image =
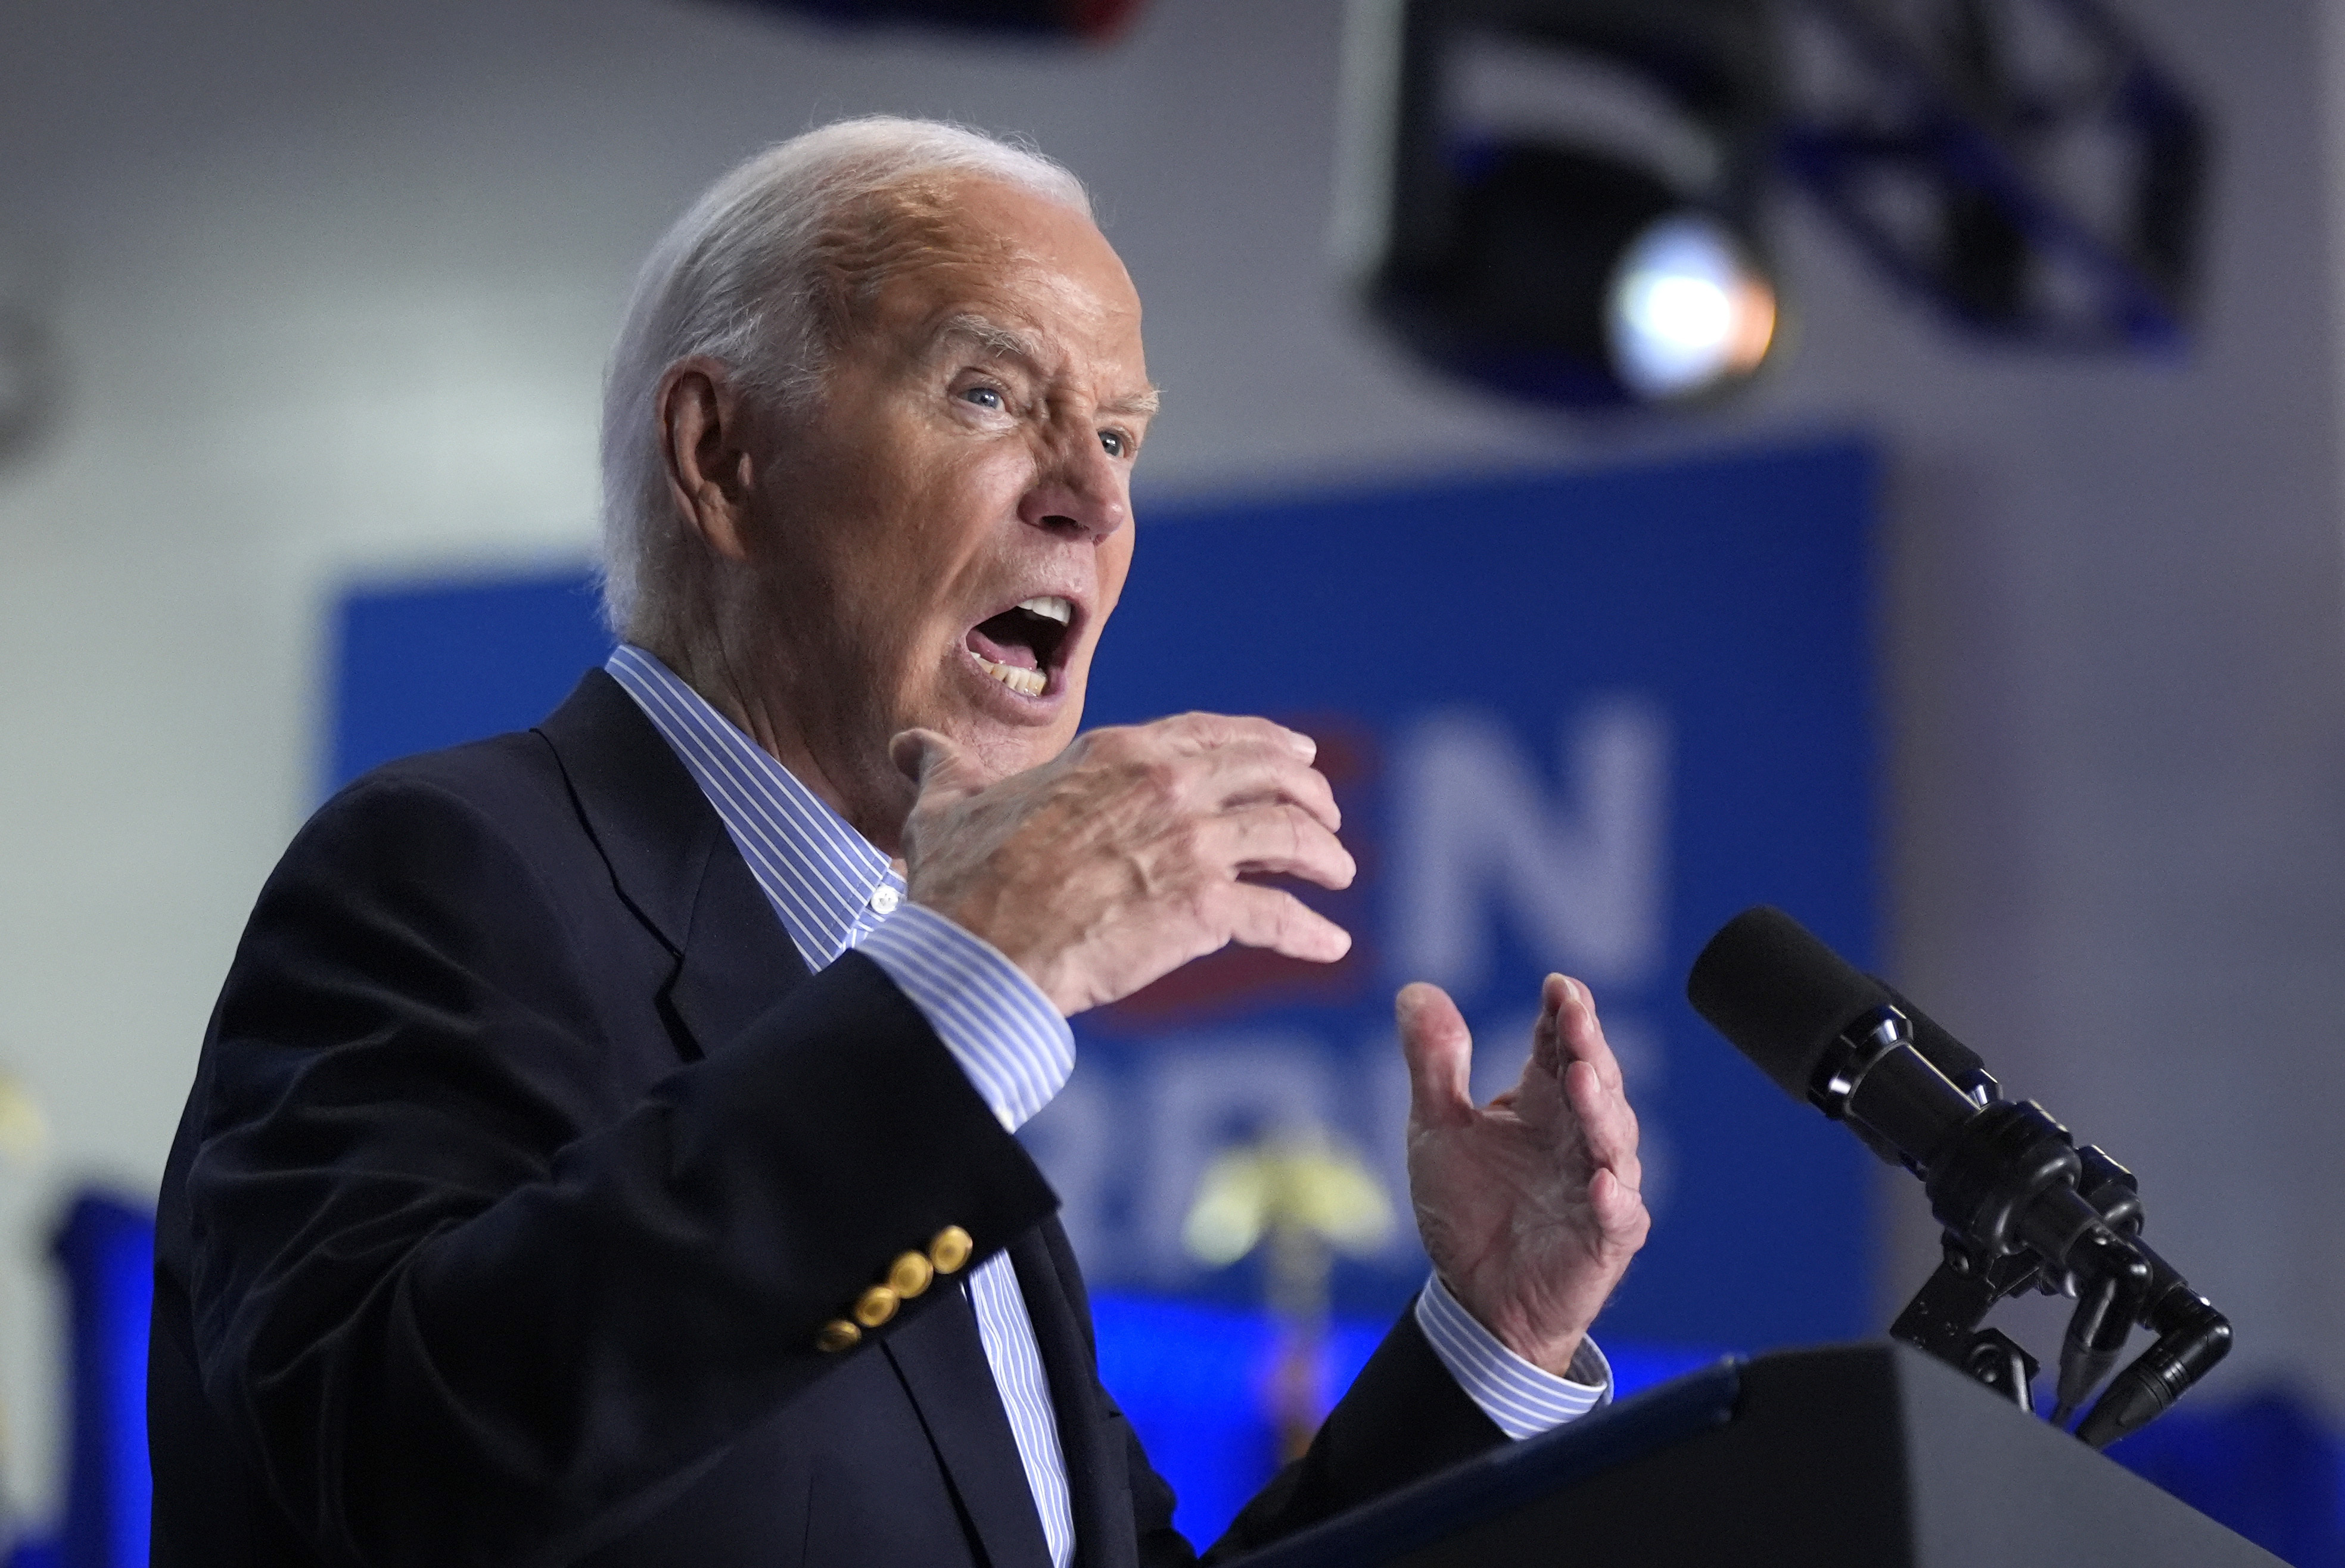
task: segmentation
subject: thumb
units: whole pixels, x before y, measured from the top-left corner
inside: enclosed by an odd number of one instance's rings
[[[1396,999],[1396,1018],[1411,1084],[1411,1122],[1422,1126],[1454,1125],[1469,1119],[1475,1108],[1470,1087],[1472,1048],[1470,1033],[1453,1000],[1438,986],[1418,981],[1402,988]]]
[[[982,789],[987,783],[965,750],[949,737],[932,729],[912,729],[899,733],[890,739],[888,753],[891,763],[917,786],[921,804],[950,804]]]

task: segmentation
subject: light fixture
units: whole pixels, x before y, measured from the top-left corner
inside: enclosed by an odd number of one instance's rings
[[[1608,291],[1605,320],[1608,352],[1614,373],[1632,392],[1648,400],[1666,400],[1748,377],[1765,359],[1775,334],[1777,304],[1772,283],[1751,261],[1733,230],[1707,214],[1685,209],[1658,218],[1631,241],[1616,264]]]
[[[1576,407],[1704,401],[1751,379],[1774,343],[1778,297],[1754,220],[1772,145],[1771,34],[1767,8],[1754,0],[1356,0],[1347,45],[1345,163],[1338,239],[1371,316],[1443,369],[1513,395]]]
[[[1436,368],[1508,393],[1568,405],[1698,403],[1750,382],[1777,340],[1779,298],[1758,220],[1780,164],[1880,268],[1970,331],[2054,349],[2171,351],[2188,340],[2208,142],[2204,116],[2105,0],[1352,0],[1336,213],[1339,253],[1370,316]]]

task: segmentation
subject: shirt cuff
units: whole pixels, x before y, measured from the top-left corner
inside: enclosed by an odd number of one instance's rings
[[[990,944],[940,915],[908,901],[861,941],[856,949],[878,965],[919,1010],[1005,1128],[1014,1132],[1052,1099],[1071,1074],[1076,1054],[1071,1026],[1030,978]]]
[[[1521,1440],[1567,1423],[1611,1401],[1613,1373],[1592,1337],[1584,1338],[1565,1377],[1558,1378],[1512,1351],[1460,1305],[1436,1273],[1420,1294],[1415,1306],[1416,1318],[1434,1351],[1462,1389],[1509,1439]]]

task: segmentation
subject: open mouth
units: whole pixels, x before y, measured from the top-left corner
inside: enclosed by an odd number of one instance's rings
[[[1012,691],[1030,698],[1043,695],[1070,635],[1073,615],[1073,603],[1062,597],[1045,595],[1030,598],[979,623],[967,634],[965,644],[985,673]]]

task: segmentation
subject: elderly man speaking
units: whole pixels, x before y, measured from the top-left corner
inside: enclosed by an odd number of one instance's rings
[[[1233,941],[1329,962],[1350,938],[1264,875],[1344,886],[1355,873],[1311,739],[1262,719],[1194,714],[1077,736],[1089,665],[1133,552],[1128,482],[1154,411],[1133,288],[1070,174],[1040,157],[950,126],[874,118],[815,130],[721,180],[661,243],[640,279],[606,389],[607,598],[624,644],[536,729],[389,765],[341,792],[303,829],[262,892],[219,1000],[162,1189],[150,1388],[156,1564],[1062,1565],[1189,1563],[1172,1501],[1096,1374],[1083,1289],[1044,1180],[1011,1134],[1064,1083],[1075,1057],[1067,1020]],[[1586,990],[1550,976],[1521,1083],[1486,1108],[1468,1097],[1469,1038],[1449,998],[1426,985],[1399,993],[1413,1202],[1435,1273],[1301,1459],[1243,1513],[1216,1553],[1271,1540],[1477,1450],[1572,1419],[1609,1391],[1588,1328],[1644,1236],[1634,1119]]]

